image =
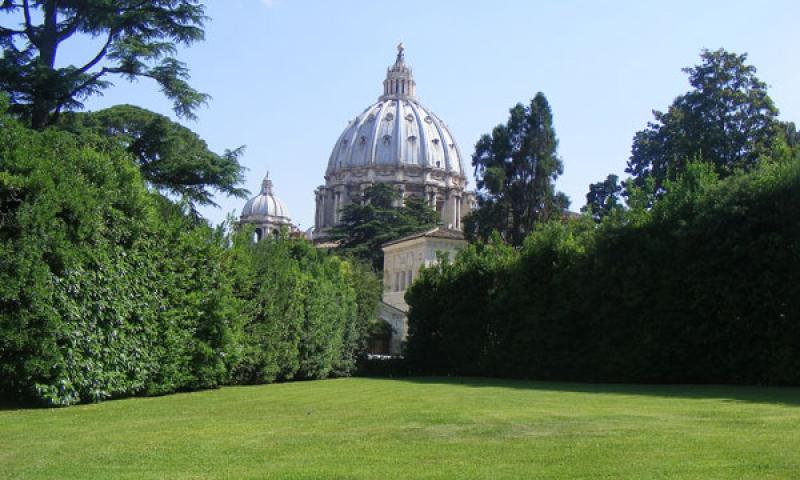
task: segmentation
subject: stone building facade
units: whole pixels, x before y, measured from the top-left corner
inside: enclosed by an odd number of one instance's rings
[[[457,252],[467,244],[461,231],[438,227],[386,243],[382,248],[384,255],[383,288],[382,300],[379,311],[380,317],[390,325],[392,330],[387,353],[394,355],[401,355],[402,343],[407,338],[407,313],[409,308],[405,301],[405,293],[419,273],[422,266],[430,266],[438,262],[438,254],[446,254],[451,261]]]
[[[468,183],[459,149],[451,132],[442,120],[418,101],[411,67],[405,63],[403,47],[400,43],[395,63],[388,70],[383,85],[383,95],[350,122],[335,144],[329,160],[325,176],[325,184],[315,190],[316,208],[314,238],[325,238],[327,230],[339,223],[342,207],[359,200],[364,189],[375,183],[386,183],[395,185],[403,198],[414,196],[425,200],[440,216],[442,226],[460,231],[462,218],[475,206],[475,193],[467,190]]]

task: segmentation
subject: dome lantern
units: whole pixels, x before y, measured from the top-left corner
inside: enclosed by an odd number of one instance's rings
[[[262,185],[261,194],[266,195],[272,195],[272,182],[269,177],[269,173],[267,170],[265,177],[262,182]]]
[[[391,98],[415,98],[415,82],[413,78],[411,67],[405,64],[404,55],[405,48],[401,42],[397,47],[398,52],[395,63],[387,69],[387,75],[384,81],[384,93],[379,100],[385,100]]]

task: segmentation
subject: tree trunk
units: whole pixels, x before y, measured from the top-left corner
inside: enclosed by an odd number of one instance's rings
[[[37,85],[32,103],[32,111],[31,124],[34,129],[43,129],[50,124],[51,114],[58,106],[53,98],[48,94],[52,89],[51,83],[54,79],[54,68],[58,44],[58,25],[56,0],[45,2],[43,28],[38,39],[39,58],[37,68]]]

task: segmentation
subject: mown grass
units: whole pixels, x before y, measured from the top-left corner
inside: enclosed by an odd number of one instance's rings
[[[800,389],[688,386],[628,386],[542,383],[492,380],[427,378],[410,380],[346,379],[231,388],[155,398],[138,398],[60,409],[0,409],[0,478],[61,479],[88,478],[138,479],[255,478],[524,478],[759,479],[800,477]]]

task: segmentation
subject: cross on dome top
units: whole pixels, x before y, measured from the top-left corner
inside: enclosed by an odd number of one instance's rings
[[[387,69],[387,75],[384,81],[384,91],[380,99],[381,100],[392,98],[407,98],[416,99],[415,94],[415,88],[416,84],[413,78],[411,67],[405,64],[404,57],[405,47],[401,41],[397,46],[397,55],[395,63]]]

